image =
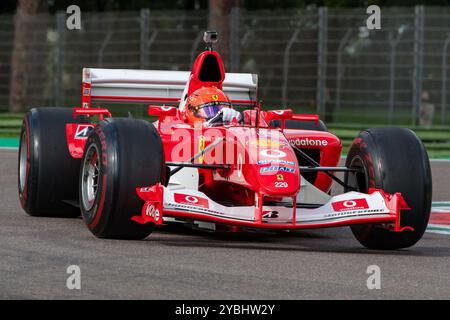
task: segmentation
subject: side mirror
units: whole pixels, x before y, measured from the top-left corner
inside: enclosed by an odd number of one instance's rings
[[[317,125],[319,121],[319,116],[314,114],[294,114],[292,117],[293,120],[304,121],[315,122]]]
[[[148,108],[148,115],[151,116],[163,117],[166,116],[175,116],[178,114],[178,110],[176,107],[164,106],[156,106],[150,105]]]
[[[317,124],[319,121],[319,116],[314,114],[294,114],[292,110],[293,109],[286,109],[282,110],[273,110],[267,111],[266,116],[266,120],[269,122],[275,120],[280,120],[281,122],[281,130],[284,131],[285,127],[285,121],[288,120],[306,121],[310,122],[314,122]]]
[[[266,116],[266,120],[269,122],[273,120],[287,120],[292,118],[293,114],[293,113],[292,109],[285,109],[281,110],[271,110],[267,111]]]

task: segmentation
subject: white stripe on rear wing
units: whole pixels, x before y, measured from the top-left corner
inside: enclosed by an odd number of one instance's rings
[[[189,79],[190,72],[186,71],[139,70],[113,69],[83,68],[83,102],[87,101],[85,97],[90,96],[89,102],[94,103],[153,103],[178,104]],[[242,73],[226,73],[223,85],[223,89],[232,101],[236,103],[248,104],[252,104],[256,98],[257,84],[258,79],[256,74]],[[90,87],[90,91],[85,89]]]

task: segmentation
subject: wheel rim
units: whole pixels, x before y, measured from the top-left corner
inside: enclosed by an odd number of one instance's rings
[[[25,188],[27,173],[27,163],[28,143],[26,137],[26,133],[25,130],[22,134],[20,143],[19,160],[19,185],[20,193],[23,193]]]
[[[362,169],[362,172],[349,172],[347,178],[347,184],[352,187],[356,189],[356,191],[366,193],[368,192],[368,181],[366,169],[363,163],[363,162],[359,156],[355,156],[351,161],[349,167],[351,168]]]
[[[82,203],[84,210],[88,211],[92,209],[96,199],[98,191],[98,184],[99,178],[100,164],[97,147],[95,145],[91,145],[87,150],[85,160],[83,164],[82,173],[82,182],[81,191]]]

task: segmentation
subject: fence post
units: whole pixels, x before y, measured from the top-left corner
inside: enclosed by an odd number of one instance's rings
[[[296,29],[292,35],[286,47],[284,52],[283,71],[283,75],[282,96],[282,103],[284,108],[286,108],[287,104],[287,90],[288,82],[289,60],[289,56],[290,50],[292,46],[297,39],[298,34],[300,33],[300,29]]]
[[[65,101],[64,84],[64,68],[65,60],[64,62],[65,46],[65,39],[66,21],[66,17],[65,13],[61,11],[62,12],[57,12],[56,17],[57,41],[56,46],[55,69],[55,75],[54,79],[55,83],[55,98],[54,105],[59,107],[63,106]]]
[[[349,28],[342,39],[339,44],[337,56],[336,81],[336,99],[335,97],[336,103],[335,111],[336,113],[340,112],[341,104],[341,82],[344,70],[344,67],[342,61],[342,56],[345,45],[352,33],[352,29],[350,28]],[[334,117],[335,120],[338,117]]]
[[[110,30],[105,37],[98,51],[98,59],[97,64],[99,68],[103,67],[103,58],[104,52],[111,39],[113,32],[114,31]]]
[[[140,65],[141,69],[146,69],[148,66],[147,60],[148,54],[148,46],[147,41],[149,38],[150,16],[150,10],[147,8],[143,9],[141,9],[140,14]]]
[[[441,86],[441,125],[445,125],[446,107],[447,83],[447,69],[448,47],[450,43],[450,33],[449,33],[443,47],[442,54],[442,60],[441,73],[442,71]]]
[[[316,113],[321,116],[325,116],[326,114],[325,96],[326,92],[326,82],[327,60],[327,46],[328,24],[328,7],[320,7],[318,11],[318,49],[317,72],[317,78],[316,101],[317,99]]]
[[[393,117],[395,105],[395,80],[396,74],[395,70],[396,64],[396,51],[397,45],[403,33],[401,32],[394,38],[393,34],[389,32],[390,54],[390,63],[389,67],[390,71],[390,75],[389,98],[389,112],[388,116],[390,125],[392,124],[394,116]]]
[[[230,50],[230,69],[233,73],[239,70],[240,62],[240,11],[239,7],[232,7],[230,14],[230,36],[229,34],[230,44],[229,46]]]
[[[197,55],[197,49],[203,38],[203,34],[199,32],[195,39],[191,49],[191,66],[194,63]]]
[[[414,27],[415,25],[414,40],[414,59],[413,82],[413,102],[412,119],[411,123],[413,126],[417,124],[419,119],[420,107],[422,88],[423,66],[423,43],[424,13],[424,6],[415,6],[415,20]]]

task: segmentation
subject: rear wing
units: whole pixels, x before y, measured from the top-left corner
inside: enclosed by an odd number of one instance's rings
[[[82,108],[90,108],[92,104],[102,103],[153,104],[178,105],[189,82],[190,72],[186,71],[135,70],[119,69],[111,69],[83,68],[82,96]],[[223,85],[223,90],[234,104],[249,105],[256,105],[257,99],[257,94],[258,78],[256,74],[242,73],[226,73]]]

